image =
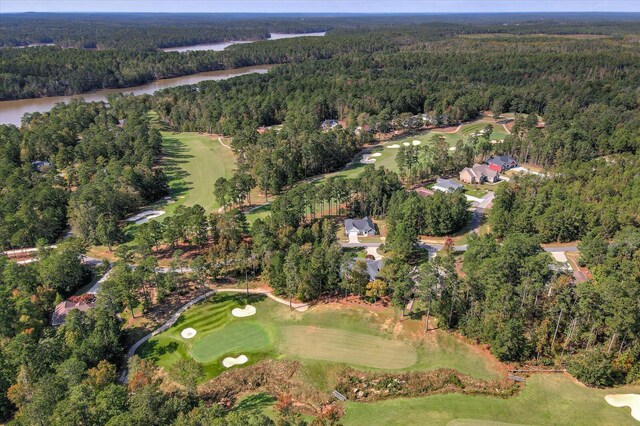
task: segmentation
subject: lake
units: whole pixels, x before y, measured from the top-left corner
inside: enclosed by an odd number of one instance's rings
[[[213,51],[221,51],[232,45],[252,43],[256,41],[264,41],[262,40],[244,40],[242,41],[230,41],[215,43],[200,44],[188,46],[173,47],[162,49],[165,52],[177,52],[200,51],[204,51],[208,50]],[[313,36],[315,37],[324,36],[327,32],[317,32],[313,33],[302,33],[298,34],[280,33],[271,33],[271,37],[265,40],[276,40],[299,37],[309,37]]]
[[[106,95],[117,93],[133,93],[134,95],[151,94],[159,90],[182,85],[188,85],[210,80],[215,81],[253,73],[266,73],[273,65],[256,66],[200,73],[174,78],[158,80],[138,86],[112,89],[104,89],[88,93],[65,96],[59,96],[14,100],[0,102],[0,124],[14,124],[19,126],[22,117],[25,113],[40,112],[47,112],[56,104],[62,102],[66,103],[75,98],[82,98],[86,101],[106,101]]]

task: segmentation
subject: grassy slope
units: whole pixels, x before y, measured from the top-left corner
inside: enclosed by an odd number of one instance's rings
[[[637,424],[630,415],[628,408],[615,408],[606,403],[604,396],[613,391],[587,388],[574,382],[569,376],[557,375],[535,375],[530,378],[521,394],[513,398],[503,399],[475,396],[467,396],[456,394],[440,395],[418,398],[389,400],[373,404],[357,403],[347,403],[347,413],[343,420],[344,425],[405,425],[410,424],[431,425],[478,424],[459,422],[448,423],[456,419],[468,419],[504,422],[521,425],[630,425]],[[612,393],[640,392],[640,387],[617,389]]]

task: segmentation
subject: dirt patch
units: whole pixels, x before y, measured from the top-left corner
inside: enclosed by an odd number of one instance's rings
[[[307,383],[299,362],[290,361],[264,360],[250,367],[229,370],[214,379],[200,386],[198,390],[199,396],[209,403],[220,403],[228,401],[235,402],[241,394],[263,392],[271,395],[288,394],[291,398],[296,410],[305,414],[316,415],[322,413],[326,406],[330,405],[332,399],[328,393],[322,392]]]
[[[459,393],[469,395],[476,395],[493,396],[506,398],[514,395],[519,392],[522,387],[507,380],[486,381],[475,379],[451,369],[440,369],[429,371],[395,374],[374,372],[368,373],[348,369],[343,373],[343,377],[336,387],[338,391],[353,401],[370,402],[399,397],[412,397],[450,393]]]

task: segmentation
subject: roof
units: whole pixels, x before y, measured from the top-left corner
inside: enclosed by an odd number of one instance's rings
[[[376,231],[373,223],[369,217],[366,217],[362,219],[345,219],[344,224],[346,231],[348,232],[351,230],[356,230],[367,233],[371,231]]]
[[[370,259],[366,259],[365,261],[367,265],[367,272],[371,280],[378,278],[377,277],[384,264],[384,260],[382,259],[374,260]]]
[[[505,164],[509,164],[517,162],[511,156],[507,155],[502,155],[500,156],[494,156],[487,159],[487,163],[491,164],[495,164],[501,166]]]
[[[330,127],[331,128],[335,127],[339,125],[339,123],[337,119],[326,119],[328,120],[324,120],[321,125],[324,128]]]
[[[471,168],[467,167],[462,170],[462,172],[466,172],[480,180],[483,175],[488,179],[493,180],[499,173],[493,170],[486,165],[480,164],[474,164]]]
[[[434,188],[437,187],[442,189],[449,190],[453,191],[463,187],[463,185],[457,183],[447,179],[444,179],[438,178],[436,182],[436,185],[434,185]]]
[[[36,170],[41,171],[42,169],[51,167],[52,165],[51,163],[47,161],[43,161],[39,160],[40,161],[33,161],[31,164]]]
[[[60,303],[56,306],[54,312],[52,316],[52,324],[54,326],[63,324],[65,319],[67,315],[71,310],[76,309],[85,312],[94,307],[95,305],[95,296],[92,298],[87,298],[87,300],[82,299],[76,300],[71,298]]]

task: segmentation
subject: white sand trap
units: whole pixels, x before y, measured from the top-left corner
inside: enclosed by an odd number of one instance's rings
[[[616,395],[606,395],[605,400],[611,405],[615,407],[623,407],[627,406],[631,408],[631,416],[640,422],[640,395],[636,394],[618,394]]]
[[[408,142],[403,142],[403,145],[405,146],[409,146],[412,145]]]
[[[197,333],[197,332],[195,329],[191,328],[186,328],[181,332],[181,336],[186,339],[190,339],[194,337]]]
[[[396,144],[391,145],[387,146],[387,148],[393,149],[397,149],[400,148],[400,145]]]
[[[224,367],[228,368],[232,367],[236,365],[240,365],[245,363],[249,360],[248,359],[246,355],[241,355],[235,358],[233,357],[227,357],[223,359],[222,363]]]
[[[376,159],[370,158],[363,158],[361,161],[362,164],[371,164],[376,162]]]
[[[413,140],[412,143],[415,146],[420,145],[421,143],[421,141],[417,140]]]
[[[369,156],[371,157],[378,157],[382,156],[382,153],[376,152],[378,153],[374,153]]]
[[[254,306],[250,305],[246,305],[244,309],[238,308],[234,308],[232,311],[232,315],[236,317],[248,317],[256,314],[256,309]]]
[[[451,147],[450,146],[449,151],[456,151],[456,147]]]
[[[126,219],[126,221],[130,222],[134,222],[136,224],[142,224],[147,222],[152,219],[160,216],[166,213],[165,211],[159,210],[148,210],[137,214]]]

